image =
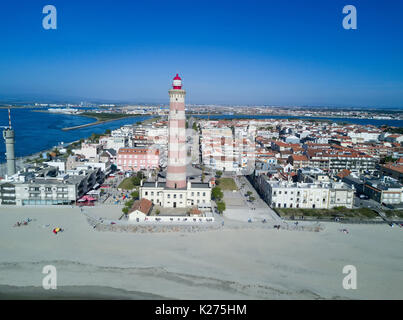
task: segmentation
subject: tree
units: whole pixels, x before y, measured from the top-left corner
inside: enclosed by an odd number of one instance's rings
[[[135,191],[131,193],[131,197],[136,200],[139,199],[139,192],[137,191]]]
[[[219,179],[222,175],[222,171],[216,171],[216,177]]]
[[[246,195],[249,197],[253,194],[251,191],[247,191]]]
[[[203,170],[201,176],[201,182],[204,183],[205,178],[205,174]]]
[[[217,186],[212,189],[212,196],[213,200],[220,201],[223,197],[223,193],[220,187]]]
[[[155,213],[157,215],[159,215],[160,214],[160,210],[158,208]]]
[[[133,185],[135,186],[139,186],[141,182],[141,178],[140,180],[137,176],[135,176],[131,178],[132,182]]]
[[[252,196],[251,196],[250,195],[249,200],[252,202],[256,200],[256,198]]]
[[[122,211],[126,216],[128,214],[129,210],[129,208],[128,207],[124,207],[122,210]]]
[[[196,122],[194,122],[192,126],[192,129],[196,131],[198,131],[198,128]]]
[[[111,134],[111,130],[110,129],[106,129],[105,132],[106,135],[110,135]]]
[[[218,202],[217,203],[217,210],[221,215],[226,209],[226,205],[224,201],[220,201]]]
[[[393,157],[389,156],[387,156],[380,159],[380,164],[384,164],[389,162],[393,162],[394,161]]]
[[[134,203],[134,199],[133,199],[131,200],[130,200],[125,203],[125,208],[126,206],[129,210],[133,205]]]

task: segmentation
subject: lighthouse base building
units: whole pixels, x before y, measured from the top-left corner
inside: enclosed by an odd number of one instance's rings
[[[140,188],[140,198],[145,198],[151,201],[155,205],[161,206],[167,208],[176,208],[197,207],[203,209],[211,208],[211,189],[209,183],[195,183],[187,182],[186,188],[174,189],[166,187],[166,182],[145,182]]]
[[[173,80],[172,90],[169,90],[170,102],[170,108],[168,126],[168,162],[166,180],[165,182],[153,181],[155,182],[142,182],[140,189],[140,199],[144,198],[150,200],[153,204],[169,208],[183,208],[196,206],[200,208],[211,208],[211,186],[207,183],[198,183],[187,181],[186,172],[186,132],[185,99],[186,91],[182,89],[182,81],[178,74]]]

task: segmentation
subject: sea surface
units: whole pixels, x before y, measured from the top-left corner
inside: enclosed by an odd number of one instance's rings
[[[76,126],[91,123],[97,120],[83,116],[59,114],[43,112],[37,112],[32,109],[11,109],[12,126],[15,132],[15,153],[17,158],[30,155],[45,150],[49,149],[57,145],[61,142],[68,143],[84,138],[88,137],[93,133],[103,133],[108,129],[115,129],[127,124],[131,124],[148,119],[151,116],[141,116],[133,118],[122,119],[70,131],[63,131],[62,128]],[[0,109],[0,126],[8,126],[8,109]],[[4,140],[1,136],[0,149],[0,162],[6,162]]]

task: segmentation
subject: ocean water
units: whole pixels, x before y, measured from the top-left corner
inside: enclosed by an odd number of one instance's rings
[[[61,142],[67,143],[84,138],[88,137],[93,133],[102,133],[109,129],[113,130],[127,124],[131,124],[148,119],[151,116],[141,116],[133,118],[122,119],[106,123],[74,130],[68,131],[63,131],[62,128],[76,126],[95,122],[96,120],[91,118],[73,115],[56,114],[43,112],[36,112],[31,109],[11,109],[12,126],[15,131],[15,152],[17,158],[33,154],[40,151],[49,149],[57,145]],[[8,126],[8,109],[0,109],[0,126]],[[5,162],[5,147],[4,140],[1,136],[0,149],[0,162]]]

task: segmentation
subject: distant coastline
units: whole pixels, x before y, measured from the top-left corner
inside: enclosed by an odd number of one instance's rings
[[[106,123],[115,121],[123,119],[135,118],[142,117],[139,115],[129,116],[117,118],[118,119],[99,120],[97,118],[83,114],[76,114],[79,116],[83,116],[95,119],[97,121],[87,124],[86,124],[70,127],[62,128],[63,131],[68,131],[83,128],[92,126],[100,124],[104,124]]]

